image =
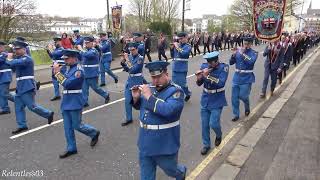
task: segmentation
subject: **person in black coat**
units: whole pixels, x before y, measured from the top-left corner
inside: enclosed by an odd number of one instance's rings
[[[151,41],[150,36],[151,35],[147,34],[145,36],[145,54],[147,57],[149,62],[152,62],[150,54],[151,50]]]

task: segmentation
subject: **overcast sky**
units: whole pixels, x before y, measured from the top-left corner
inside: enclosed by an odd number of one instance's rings
[[[62,17],[70,16],[91,17],[100,18],[104,16],[107,12],[106,0],[60,0],[35,0],[37,4],[37,12],[44,14],[55,15],[64,16]],[[195,18],[200,17],[204,14],[215,14],[219,15],[226,14],[228,9],[234,0],[191,0],[191,11],[186,11],[186,18]],[[116,5],[116,1],[119,5],[123,5],[124,13],[129,12],[130,8],[128,6],[129,4],[129,0],[109,0],[110,7]],[[312,5],[314,9],[320,9],[320,0],[313,0]],[[305,13],[310,3],[310,0],[305,0],[304,7]]]

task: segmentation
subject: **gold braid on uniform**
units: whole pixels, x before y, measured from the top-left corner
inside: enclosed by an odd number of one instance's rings
[[[125,63],[130,70],[133,66],[131,62],[130,61],[126,61]]]
[[[60,72],[59,72],[55,74],[55,78],[56,77],[58,82],[61,84],[63,84],[63,83],[66,79],[66,77]]]
[[[211,81],[211,84],[213,82],[218,83],[219,81],[219,79],[209,75],[205,78]]]

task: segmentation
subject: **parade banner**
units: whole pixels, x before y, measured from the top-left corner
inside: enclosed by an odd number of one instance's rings
[[[255,34],[258,39],[266,41],[274,41],[280,38],[282,31],[284,21],[284,17],[286,4],[286,0],[253,0],[253,21]]]
[[[117,30],[120,30],[121,29],[121,25],[122,11],[122,6],[116,6],[112,7],[112,16],[113,28]]]

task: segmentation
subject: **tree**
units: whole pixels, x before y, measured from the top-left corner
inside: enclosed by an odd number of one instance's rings
[[[150,23],[149,27],[152,31],[153,32],[162,32],[167,35],[171,35],[172,29],[171,25],[167,22],[153,22],[151,23]]]
[[[151,7],[151,0],[130,0],[130,3],[131,11],[134,15],[138,16],[139,20],[139,30],[141,30],[146,26],[146,22],[150,21]]]
[[[16,31],[18,29],[23,27],[19,23],[24,22],[29,18],[28,15],[32,14],[36,8],[33,0],[2,0],[0,4],[1,5],[0,26],[0,39],[7,41],[11,38]]]
[[[175,23],[174,19],[178,18],[179,12],[178,14],[180,0],[130,0],[130,4],[131,10],[132,13],[139,18],[139,30],[143,30],[141,29],[148,27],[146,26],[152,22],[168,22],[172,27],[174,22]]]
[[[210,33],[217,32],[221,32],[221,25],[219,24],[214,23],[213,20],[209,20],[208,23],[207,31]]]
[[[235,0],[231,6],[230,8],[230,12],[233,16],[237,17],[238,21],[243,23],[244,28],[251,29],[252,29],[253,25],[253,0]],[[301,0],[287,0],[286,8],[285,12],[285,16],[291,15],[296,8],[298,8],[301,4]]]

